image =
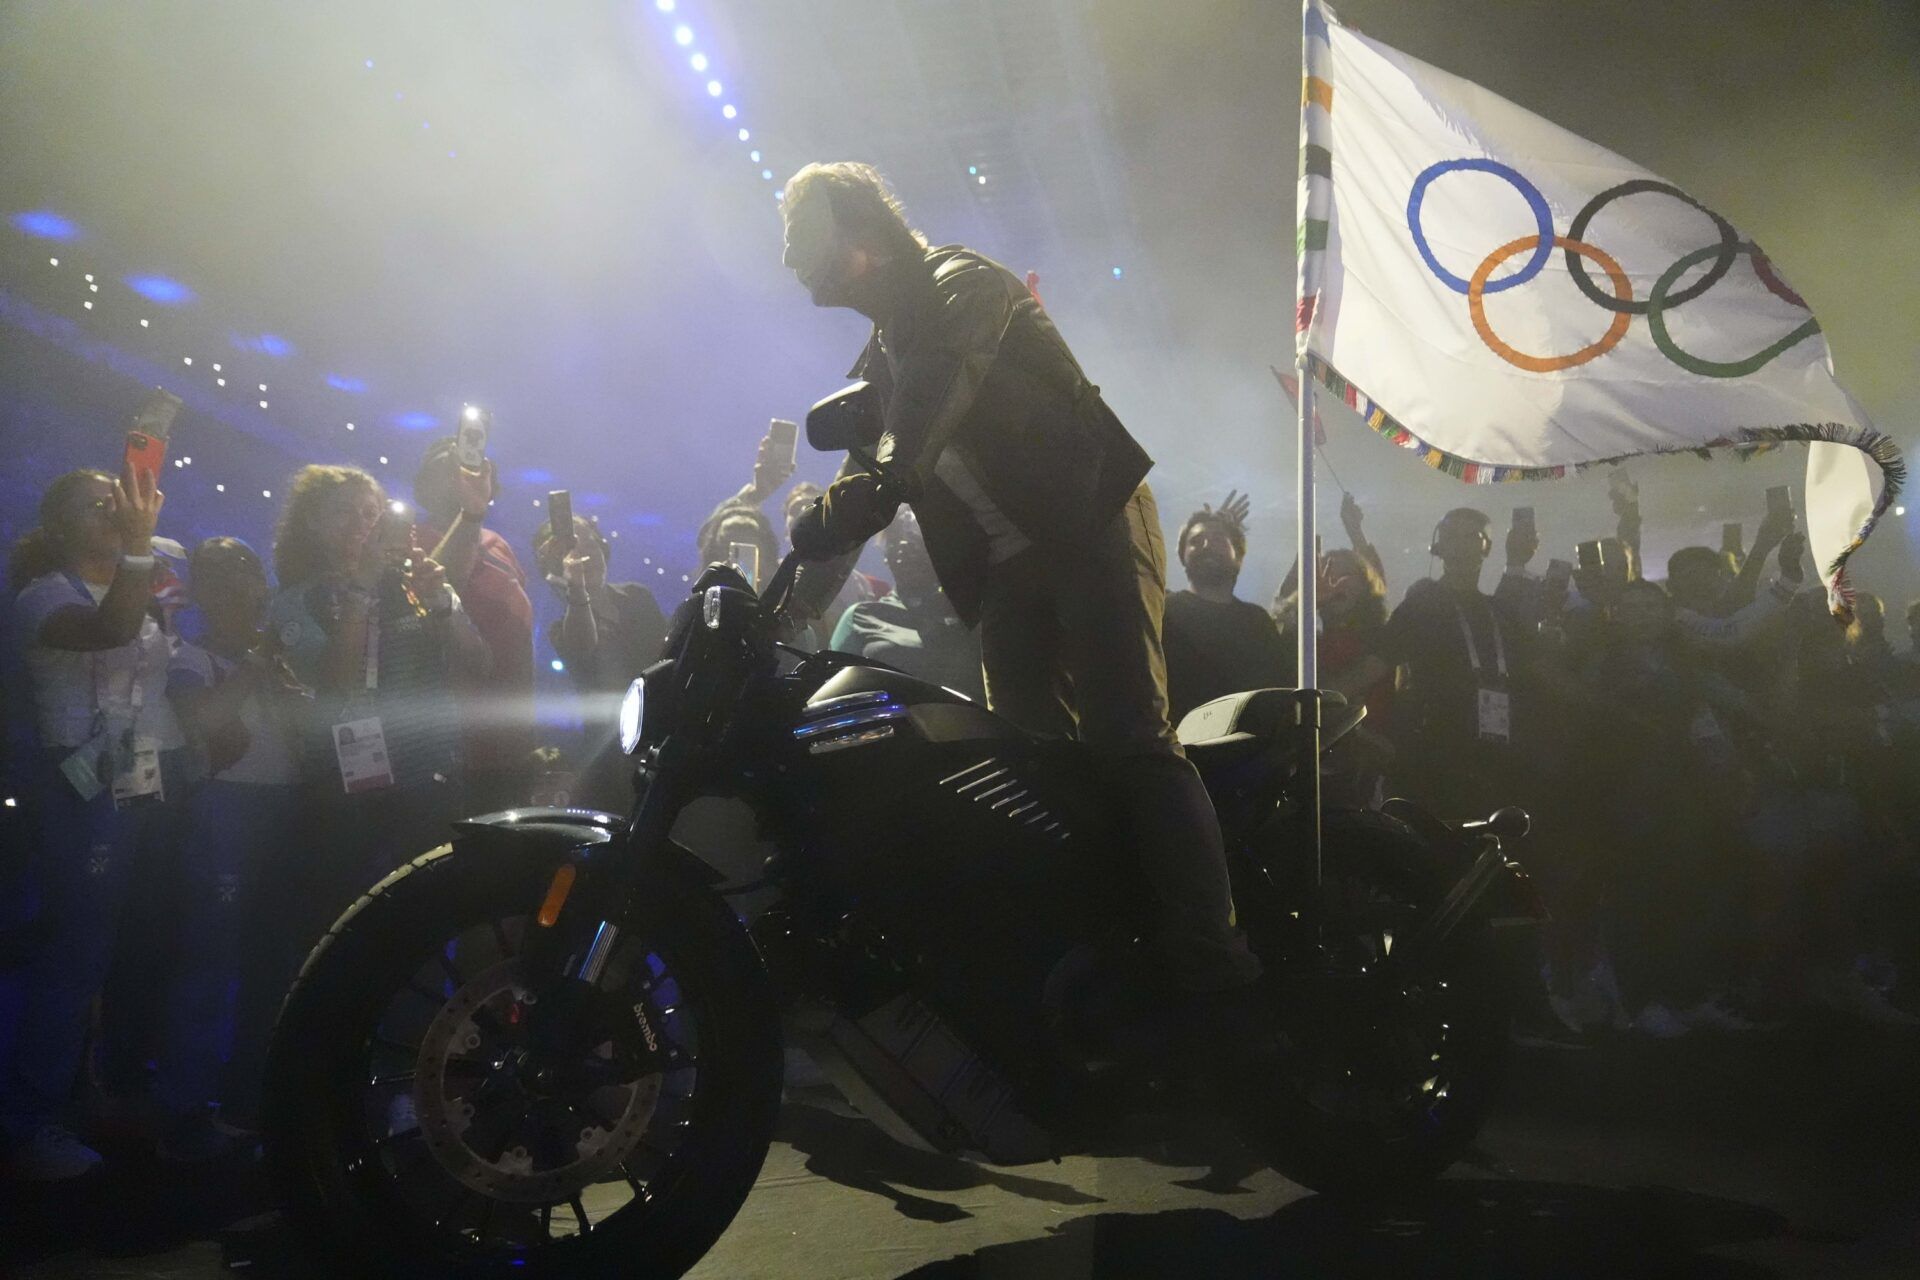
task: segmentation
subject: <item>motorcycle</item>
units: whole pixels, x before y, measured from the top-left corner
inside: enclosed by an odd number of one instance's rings
[[[1266,970],[1258,995],[1272,1015],[1278,1048],[1258,1078],[1212,1074],[1176,1052],[1183,994],[1156,979],[1152,892],[1126,857],[1097,760],[1075,742],[1034,738],[961,695],[849,654],[786,647],[781,613],[800,563],[790,555],[760,594],[730,565],[709,566],[676,616],[663,657],[633,682],[620,709],[620,742],[634,769],[632,813],[525,807],[473,818],[357,900],[313,951],[284,1006],[270,1052],[264,1126],[270,1165],[296,1226],[342,1272],[394,1275],[676,1277],[692,1267],[723,1233],[754,1185],[778,1119],[787,1044],[803,1047],[860,1112],[902,1143],[1001,1165],[1051,1159],[1110,1134],[1128,1114],[1187,1106],[1234,1117],[1253,1153],[1289,1178],[1322,1192],[1370,1192],[1436,1177],[1470,1144],[1496,1086],[1510,1009],[1542,910],[1506,847],[1526,832],[1523,811],[1446,824],[1408,804],[1325,814],[1315,843],[1317,746],[1336,744],[1365,714],[1333,694],[1254,689],[1196,708],[1177,731],[1214,800],[1226,835],[1239,923]],[[773,852],[748,881],[717,872],[676,838],[676,821],[695,799],[717,794],[744,802]],[[808,416],[809,443],[849,453],[891,484],[869,455],[871,419],[836,396]]]

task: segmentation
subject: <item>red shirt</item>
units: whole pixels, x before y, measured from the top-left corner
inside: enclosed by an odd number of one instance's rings
[[[524,768],[535,741],[533,629],[535,612],[525,589],[526,578],[509,543],[492,529],[482,529],[474,568],[464,586],[456,586],[464,608],[492,655],[491,671],[484,677],[464,680],[459,688],[463,704],[463,743],[466,765],[480,771]],[[430,549],[438,545],[444,532],[424,524],[415,527],[418,544]]]

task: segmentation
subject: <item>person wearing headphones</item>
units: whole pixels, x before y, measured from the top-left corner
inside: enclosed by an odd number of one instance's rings
[[[1462,507],[1447,512],[1433,531],[1429,552],[1441,564],[1440,576],[1415,582],[1387,622],[1385,656],[1400,669],[1400,690],[1395,706],[1396,787],[1448,818],[1483,817],[1499,804],[1513,802],[1511,773],[1518,767],[1515,674],[1523,664],[1525,632],[1495,598],[1480,591],[1480,580],[1492,548],[1491,519],[1478,509]],[[1521,569],[1535,549],[1508,537],[1509,574]]]

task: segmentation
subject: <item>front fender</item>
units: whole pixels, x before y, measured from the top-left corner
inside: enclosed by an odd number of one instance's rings
[[[454,824],[454,843],[496,847],[503,844],[518,847],[530,853],[545,852],[562,854],[579,859],[590,859],[599,849],[623,837],[630,825],[626,818],[599,810],[545,807],[522,807],[467,818]]]
[[[473,817],[454,823],[455,846],[514,847],[531,856],[558,855],[583,866],[597,865],[625,841],[631,826],[629,818],[600,810],[528,806]],[[668,839],[654,856],[668,869],[675,870],[701,884],[711,886],[725,879],[685,846]]]

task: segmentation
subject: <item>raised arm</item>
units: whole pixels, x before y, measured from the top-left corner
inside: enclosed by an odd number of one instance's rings
[[[492,499],[498,492],[497,473],[493,459],[484,460],[482,471],[476,472],[457,466],[454,472],[454,486],[460,501],[460,510],[439,542],[429,554],[445,570],[448,582],[458,591],[465,591],[478,560],[485,517]]]
[[[118,648],[131,642],[139,635],[150,599],[154,567],[152,537],[164,499],[153,472],[135,473],[129,466],[114,483],[110,496],[111,518],[119,535],[121,558],[107,592],[98,605],[77,604],[54,611],[41,623],[35,640],[43,647],[72,651],[98,651]]]

